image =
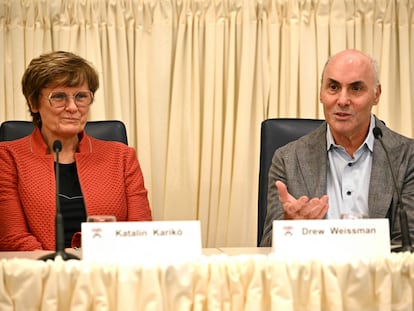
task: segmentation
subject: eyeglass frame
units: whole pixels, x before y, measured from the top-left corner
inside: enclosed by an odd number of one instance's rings
[[[94,100],[94,95],[92,91],[88,90],[80,90],[76,92],[75,91],[74,95],[69,95],[62,91],[54,91],[50,92],[48,96],[42,94],[44,97],[48,99],[50,106],[56,109],[66,108],[67,107],[69,102],[69,98],[73,98],[73,100],[75,104],[78,109],[82,109],[89,108],[93,102]],[[91,98],[91,102],[87,105],[83,106],[84,105],[79,106],[76,97],[80,92],[87,92],[90,94]],[[55,93],[60,93],[65,95],[65,101],[64,105],[60,106],[55,106],[52,102],[52,95]]]

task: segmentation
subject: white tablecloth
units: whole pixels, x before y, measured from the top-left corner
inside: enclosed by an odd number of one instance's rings
[[[204,256],[196,261],[166,266],[156,265],[138,266],[89,264],[82,261],[65,261],[59,260],[46,262],[27,259],[1,259],[0,264],[0,311],[17,310],[27,311],[32,310],[123,310],[231,310],[235,311],[248,310],[331,311],[413,310],[414,276],[414,254],[394,254],[374,260],[357,260],[346,263],[324,263],[319,261],[293,262],[279,260],[270,255],[242,255],[236,256],[220,255]]]

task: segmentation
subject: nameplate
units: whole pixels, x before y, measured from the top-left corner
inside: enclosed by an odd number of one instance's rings
[[[357,258],[384,257],[390,253],[390,245],[389,226],[388,219],[352,219],[318,220],[275,220],[273,223],[273,251],[276,256],[287,259],[299,259],[346,260]]]
[[[81,224],[82,236],[82,256],[83,260],[91,262],[118,263],[149,263],[154,264],[179,262],[193,260],[201,256],[202,252],[200,225],[199,221],[152,221],[150,222],[86,222]]]

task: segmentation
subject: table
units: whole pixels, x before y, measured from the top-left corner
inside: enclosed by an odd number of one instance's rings
[[[0,310],[60,310],[201,310],[279,310],[306,311],[321,310],[325,311],[414,310],[414,255],[409,253],[392,253],[384,258],[369,259],[338,263],[328,263],[315,260],[301,261],[289,261],[276,258],[268,248],[215,248],[203,250],[203,255],[197,260],[185,263],[168,265],[105,265],[93,264],[75,260],[67,261],[58,260],[45,262],[32,259],[40,257],[45,252],[11,253],[0,253]]]

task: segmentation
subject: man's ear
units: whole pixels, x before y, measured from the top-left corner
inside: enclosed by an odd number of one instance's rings
[[[378,104],[380,97],[382,91],[381,84],[378,84],[375,95],[375,105]]]

